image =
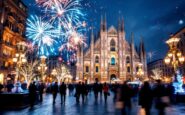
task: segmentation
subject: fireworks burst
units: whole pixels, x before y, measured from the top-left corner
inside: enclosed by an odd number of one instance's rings
[[[149,61],[151,62],[151,61],[156,54],[156,52],[154,51],[149,52],[147,53]]]
[[[27,20],[26,36],[32,41],[33,45],[34,45],[38,46],[39,50],[39,54],[44,54],[49,55],[49,53],[53,53],[54,49],[52,46],[53,45],[55,44],[53,43],[57,43],[56,38],[58,38],[60,36],[60,32],[51,25],[50,24],[49,22],[43,21],[41,17],[33,16],[31,16],[30,19]],[[46,49],[48,50],[43,50]]]
[[[71,52],[75,52],[77,50],[77,46],[80,44],[85,44],[85,39],[84,32],[86,32],[86,22],[81,20],[84,19],[85,14],[82,12],[81,3],[79,3],[83,0],[35,0],[37,4],[41,10],[44,18],[42,18],[35,16],[30,16],[30,17],[27,22],[27,29],[26,35],[33,43],[34,46],[35,44],[38,48],[39,55],[48,55],[56,53],[59,51],[62,53],[64,51],[69,53],[66,53],[72,55]]]
[[[76,24],[76,23],[80,22],[80,18],[84,16],[84,15],[81,11],[80,5],[81,7],[80,1],[82,0],[36,0],[37,3],[43,7],[44,7],[44,12],[46,12],[46,17],[50,18],[50,21],[55,24],[59,26],[65,27],[66,23],[72,23]]]

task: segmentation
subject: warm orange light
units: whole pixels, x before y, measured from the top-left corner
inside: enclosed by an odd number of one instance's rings
[[[172,57],[173,55],[170,51],[168,54],[168,57]]]
[[[164,60],[165,63],[168,64],[169,64],[171,60],[170,59],[169,57],[166,57]]]
[[[170,39],[166,41],[167,44],[176,43],[178,43],[180,39],[181,38],[170,38]]]
[[[26,58],[23,58],[22,61],[24,63],[26,63],[27,62]]]
[[[179,57],[183,54],[179,51],[178,53],[177,53],[178,58]]]
[[[13,62],[17,62],[17,58],[13,58]]]
[[[182,64],[185,60],[185,58],[183,56],[179,57],[180,64],[181,62]]]

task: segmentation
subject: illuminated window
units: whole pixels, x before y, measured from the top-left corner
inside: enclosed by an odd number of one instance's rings
[[[115,65],[115,58],[113,56],[111,59],[111,65]]]
[[[110,42],[110,51],[115,51],[116,50],[115,45],[116,47],[115,43],[116,44],[114,40],[112,39]]]

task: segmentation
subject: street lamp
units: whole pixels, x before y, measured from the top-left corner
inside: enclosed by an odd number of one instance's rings
[[[177,47],[177,45],[180,40],[180,38],[177,38],[173,37],[166,41],[166,42],[169,46],[169,50],[164,60],[164,62],[168,65],[172,65],[174,70],[174,72],[176,72],[178,68],[178,67],[181,63],[182,65],[185,60],[184,55],[183,57],[181,52]]]
[[[46,55],[45,57],[44,55],[40,57],[41,61],[40,62],[40,66],[39,64],[38,69],[41,73],[41,79],[44,80],[44,76],[46,69],[47,71],[46,59]]]
[[[173,85],[175,89],[175,93],[185,92],[183,91],[185,90],[181,87],[183,86],[182,75],[181,75],[179,70],[178,69],[179,65],[184,63],[185,59],[180,50],[178,49],[177,44],[179,43],[180,39],[181,38],[177,38],[173,37],[166,41],[166,42],[169,46],[169,50],[166,57],[165,56],[164,62],[169,65],[172,65],[174,70],[175,76],[174,75]]]
[[[13,57],[13,62],[16,63],[16,81],[19,81],[20,79],[20,73],[19,72],[22,65],[23,64],[27,62],[25,55],[26,47],[26,43],[24,42],[21,42],[17,43],[16,49],[17,51],[17,54],[16,52],[14,59]]]

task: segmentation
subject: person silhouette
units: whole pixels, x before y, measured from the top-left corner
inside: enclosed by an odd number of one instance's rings
[[[61,99],[61,103],[65,103],[66,95],[66,90],[67,88],[65,83],[63,81],[61,85],[60,84],[60,89]]]
[[[153,93],[149,83],[148,82],[144,82],[144,84],[141,89],[139,93],[139,105],[141,105],[141,107],[145,109],[145,111],[146,115],[150,115],[150,110],[152,106],[153,97],[152,93]]]
[[[58,83],[56,81],[52,86],[51,88],[53,96],[53,104],[54,104],[57,96],[58,90]]]

